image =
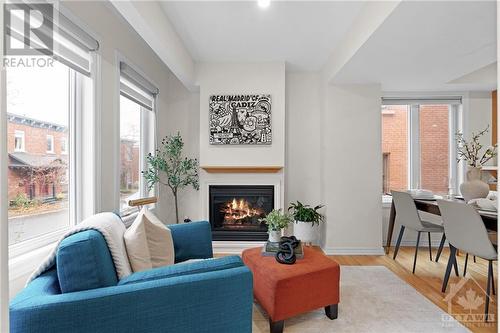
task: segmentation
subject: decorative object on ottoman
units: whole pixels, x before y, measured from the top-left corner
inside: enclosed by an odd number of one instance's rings
[[[280,249],[279,244],[281,243],[271,242],[267,241],[262,248],[262,255],[264,256],[268,256],[275,257],[278,252]],[[301,259],[304,257],[303,252],[303,244],[299,239],[299,245],[295,248],[294,249],[294,253],[297,259]]]
[[[337,318],[339,298],[340,266],[333,260],[324,255],[321,250],[313,247],[304,247],[304,259],[298,261],[293,265],[280,265],[273,258],[261,255],[261,247],[244,250],[242,254],[243,261],[253,274],[254,297],[269,316],[271,333],[278,333],[283,331],[285,319],[323,307],[327,316],[331,319]]]
[[[265,222],[268,227],[269,239],[270,242],[279,242],[282,234],[282,230],[287,227],[290,222],[292,221],[291,216],[287,213],[280,210],[273,209],[265,218],[259,219],[260,222]]]
[[[295,221],[294,230],[294,235],[305,243],[312,243],[316,241],[319,231],[320,223],[324,221],[324,216],[317,211],[323,207],[323,205],[318,205],[313,208],[308,205],[305,205],[298,201],[295,203],[291,203],[288,209],[292,211],[292,215]]]
[[[481,154],[483,146],[480,142],[480,138],[489,131],[489,124],[485,129],[477,133],[472,132],[472,137],[470,141],[466,140],[461,132],[459,130],[456,135],[457,149],[457,161],[459,162],[463,160],[467,163],[467,180],[460,185],[460,191],[466,202],[478,198],[485,198],[489,192],[489,185],[481,180],[481,169],[487,162],[497,155],[497,145],[487,147]]]
[[[286,264],[290,265],[296,262],[295,248],[296,248],[302,243],[294,236],[289,237],[281,237],[279,244],[279,250],[275,256],[276,261],[281,264]]]
[[[186,187],[190,185],[195,189],[199,190],[198,162],[197,159],[190,159],[182,156],[182,151],[184,144],[180,132],[172,136],[167,136],[162,140],[160,149],[156,150],[155,154],[150,153],[146,156],[147,166],[147,170],[141,172],[147,183],[150,191],[157,182],[170,188],[174,197],[175,207],[176,224],[179,223],[178,200],[177,194],[179,189]]]

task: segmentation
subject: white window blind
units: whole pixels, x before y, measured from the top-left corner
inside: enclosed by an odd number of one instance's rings
[[[459,96],[442,96],[444,97],[421,98],[412,98],[390,97],[382,97],[382,105],[432,105],[441,104],[458,105],[462,104],[462,98]]]
[[[85,75],[90,77],[92,57],[92,53],[98,50],[100,43],[55,8],[46,4],[38,3],[21,3],[19,4],[8,4],[12,7],[6,21],[7,35],[31,47],[31,49],[36,48],[41,55],[52,55],[57,60]],[[31,17],[37,17],[34,13],[38,13],[38,19],[42,19],[52,22],[52,29],[42,26],[37,29],[37,33],[30,33],[26,28],[26,13],[31,12]],[[46,50],[47,46],[45,42],[53,39],[52,49]]]
[[[120,94],[147,109],[153,111],[154,109],[154,105],[155,97],[159,92],[158,88],[146,79],[131,67],[124,62],[120,62]]]

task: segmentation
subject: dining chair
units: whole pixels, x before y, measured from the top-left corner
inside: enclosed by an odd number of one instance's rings
[[[438,200],[439,207],[443,220],[445,232],[447,238],[450,245],[450,254],[442,286],[442,292],[446,291],[452,264],[456,261],[456,251],[460,250],[488,261],[488,272],[486,292],[485,315],[485,321],[488,321],[488,314],[491,289],[494,289],[493,262],[497,260],[498,256],[497,251],[491,241],[487,230],[478,212],[471,206],[463,203],[443,200]]]
[[[488,234],[490,240],[495,248],[496,249],[498,249],[498,237],[497,232],[491,231],[489,231]],[[468,260],[469,254],[467,253],[466,255],[464,267],[463,275],[465,278],[466,274],[468,265]],[[492,280],[493,285],[493,289],[492,287],[493,294],[495,294],[494,284]],[[476,256],[473,256],[473,262],[476,263]]]
[[[441,233],[443,234],[436,258],[438,260],[445,242],[444,229],[442,225],[435,224],[421,219],[415,204],[414,200],[410,194],[406,192],[391,191],[396,211],[396,219],[400,222],[401,226],[400,232],[397,241],[393,259],[396,259],[405,229],[408,228],[417,232],[417,236],[414,260],[412,272],[415,273],[416,264],[421,233],[423,232],[428,234],[429,248],[429,257],[432,262],[431,233]]]

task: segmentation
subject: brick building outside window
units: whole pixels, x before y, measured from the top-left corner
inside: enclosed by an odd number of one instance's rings
[[[68,187],[66,172],[68,161],[67,155],[63,155],[61,145],[57,145],[62,139],[67,140],[67,127],[18,115],[8,114],[8,192],[8,196],[11,206],[21,201],[27,200],[42,203],[58,200],[63,201],[67,195]],[[48,137],[52,137],[52,146],[48,147]]]
[[[449,127],[450,121],[450,106],[446,104],[424,105],[413,106],[418,116],[414,118],[418,122],[414,128],[418,128],[417,133],[411,133],[410,119],[411,105],[383,105],[382,110],[382,142],[383,164],[383,177],[382,182],[383,194],[389,194],[391,190],[405,190],[416,187],[430,190],[438,194],[447,194],[450,181],[450,131]],[[416,151],[413,156],[417,165],[414,172],[419,174],[410,175],[410,148],[411,144]],[[411,179],[418,180],[411,184]]]

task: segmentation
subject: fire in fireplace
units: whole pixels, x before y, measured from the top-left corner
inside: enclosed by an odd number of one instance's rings
[[[210,220],[214,240],[263,240],[267,239],[267,226],[258,220],[274,209],[274,186],[224,185],[215,185],[209,187],[209,206]]]
[[[252,224],[256,224],[255,220],[261,218],[265,216],[263,209],[259,207],[255,208],[246,200],[242,198],[238,199],[234,198],[226,203],[221,210],[223,214],[223,225],[230,226],[234,226]]]

